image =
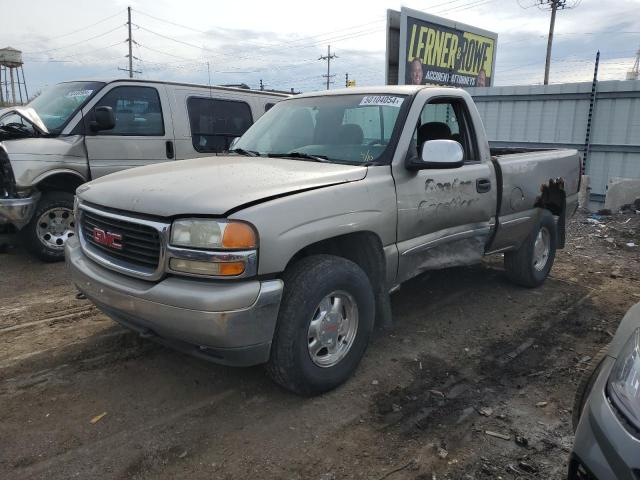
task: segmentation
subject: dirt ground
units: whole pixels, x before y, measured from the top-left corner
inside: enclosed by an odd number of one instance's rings
[[[393,295],[394,330],[377,334],[354,378],[337,390],[315,399],[298,398],[270,383],[261,368],[235,369],[209,364],[144,341],[110,321],[85,300],[77,300],[63,264],[44,265],[32,259],[18,246],[0,256],[0,479],[57,479],[84,478],[135,479],[381,479],[563,479],[572,442],[571,411],[576,382],[588,359],[608,343],[625,311],[640,298],[640,215],[630,214],[593,218],[581,213],[571,221],[567,248],[558,254],[550,279],[538,290],[514,287],[504,277],[500,256],[475,267],[433,272],[409,282]]]

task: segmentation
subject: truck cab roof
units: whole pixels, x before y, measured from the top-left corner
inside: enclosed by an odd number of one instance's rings
[[[352,87],[329,90],[323,90],[306,93],[296,96],[296,98],[305,97],[330,96],[335,95],[358,94],[381,94],[412,95],[424,89],[440,89],[449,92],[463,90],[451,87],[443,87],[428,85],[384,85],[382,86]]]

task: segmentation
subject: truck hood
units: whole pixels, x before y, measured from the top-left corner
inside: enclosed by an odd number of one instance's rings
[[[158,164],[127,170],[106,176],[79,187],[77,193],[81,199],[95,204],[126,211],[165,217],[184,215],[211,215],[220,216],[245,205],[320,187],[361,180],[366,176],[367,167],[275,158],[231,156],[217,156]]]
[[[49,132],[47,128],[37,113],[34,108],[28,107],[7,107],[9,108],[0,109],[0,118],[10,113],[15,113],[25,119],[30,123],[42,134],[48,134]]]

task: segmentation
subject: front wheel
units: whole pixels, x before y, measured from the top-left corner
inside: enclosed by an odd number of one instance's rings
[[[274,381],[289,390],[302,395],[315,395],[334,389],[345,381],[353,374],[365,352],[373,329],[375,306],[373,290],[366,274],[357,264],[343,258],[327,255],[315,255],[301,260],[288,269],[283,276],[285,287],[267,371]]]
[[[34,255],[45,262],[55,262],[64,260],[64,247],[67,240],[74,235],[75,221],[73,213],[74,195],[66,192],[45,192],[39,201],[34,214],[30,221],[20,232],[26,247]]]
[[[506,273],[509,279],[518,284],[529,288],[540,286],[548,276],[554,262],[557,244],[557,229],[554,217],[549,211],[544,209],[534,229],[523,243],[518,250],[504,253],[504,262]]]

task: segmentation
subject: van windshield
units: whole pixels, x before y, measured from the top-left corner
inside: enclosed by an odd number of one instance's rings
[[[291,99],[278,103],[257,121],[234,145],[234,149],[239,152],[248,152],[263,156],[278,156],[353,164],[364,164],[378,161],[385,153],[390,142],[401,110],[406,99],[404,95],[380,95],[346,94]]]
[[[27,106],[33,108],[47,128],[49,133],[56,134],[60,133],[68,121],[84,104],[96,91],[102,88],[105,84],[101,82],[66,82],[48,88],[30,102]]]

